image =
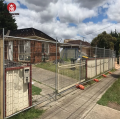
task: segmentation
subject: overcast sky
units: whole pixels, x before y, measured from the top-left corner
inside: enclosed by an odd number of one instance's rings
[[[19,0],[5,0],[5,2],[10,3],[15,3],[17,7],[15,12],[13,13],[19,13],[20,15],[15,17],[17,25],[18,25],[18,29],[24,28],[28,28],[32,27],[42,31],[54,38],[63,39],[61,40],[68,39],[83,39],[84,36],[85,41],[91,42],[91,40],[103,31],[107,31],[109,34],[111,30],[113,31],[116,29],[119,33],[120,31],[120,0]]]

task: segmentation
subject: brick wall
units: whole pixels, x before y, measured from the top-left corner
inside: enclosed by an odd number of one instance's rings
[[[5,59],[7,59],[7,51],[8,41],[5,41],[4,45],[5,45],[4,49],[5,53],[4,52],[5,56]]]
[[[36,41],[30,41],[31,49],[31,57],[30,62],[33,63],[37,63],[42,62],[42,42]],[[50,61],[54,61],[56,58],[56,44],[49,43],[49,59]],[[19,42],[20,41],[16,40],[14,41],[13,42],[13,61],[18,62],[19,60],[18,61],[19,57],[18,59],[19,55],[18,57],[18,50]],[[5,49],[6,53],[5,51],[5,57],[7,60],[7,48],[8,42],[4,43],[6,44]],[[60,59],[59,46],[57,49],[57,59]],[[24,60],[23,62],[25,62]]]
[[[42,42],[32,41],[31,42],[31,63],[37,63],[42,62]],[[56,44],[50,43],[49,44],[49,60],[52,61],[56,60]],[[60,59],[59,47],[57,47],[57,59]]]
[[[49,60],[52,61],[56,60],[56,44],[51,43],[50,42],[49,47],[50,52],[48,53],[50,53]],[[59,47],[57,47],[57,59],[60,59]]]
[[[31,41],[31,63],[38,63],[42,61],[42,43],[37,41]]]
[[[14,42],[13,40],[13,61],[18,62],[18,47],[19,41],[15,40]]]

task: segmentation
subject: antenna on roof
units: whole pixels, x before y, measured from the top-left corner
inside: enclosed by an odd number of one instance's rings
[[[83,36],[83,42],[84,40],[85,36],[84,38]]]

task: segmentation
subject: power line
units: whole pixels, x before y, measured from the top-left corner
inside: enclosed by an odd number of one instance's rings
[[[112,25],[110,25],[104,28],[94,31],[91,33],[85,35],[84,37],[91,34],[101,30],[105,29],[114,25],[113,23]]]
[[[102,30],[112,26],[115,24],[109,25],[110,26],[104,27],[104,28],[94,31],[92,33],[87,34],[84,36],[82,35],[83,36],[82,38],[84,37],[84,38],[87,38],[85,36],[87,36],[96,32]],[[88,41],[88,40],[87,40]]]

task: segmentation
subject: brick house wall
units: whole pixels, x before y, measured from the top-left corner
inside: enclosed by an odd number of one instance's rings
[[[18,49],[19,41],[15,40],[14,42],[13,40],[13,61],[18,62]]]
[[[37,63],[42,62],[42,42],[38,41],[30,41],[31,51],[31,56],[30,63]],[[18,54],[19,50],[18,52],[19,41],[18,40],[14,40],[16,41],[13,41],[13,61],[18,62],[19,62],[19,57]],[[56,60],[56,44],[50,43],[49,44],[49,60],[52,61]],[[7,51],[8,41],[5,41],[5,59],[7,59]],[[59,47],[57,47],[57,59],[60,59]],[[21,62],[27,62],[25,61],[20,61]]]
[[[31,61],[29,62],[34,63],[38,63],[42,61],[42,43],[38,41],[30,41],[31,43]]]
[[[51,43],[49,44],[50,48],[49,46],[50,54],[49,60],[52,61],[56,60],[56,44]],[[59,47],[57,47],[57,59],[60,59]]]
[[[5,45],[4,49],[5,53],[5,59],[7,59],[7,51],[8,41],[5,41],[4,45]]]

